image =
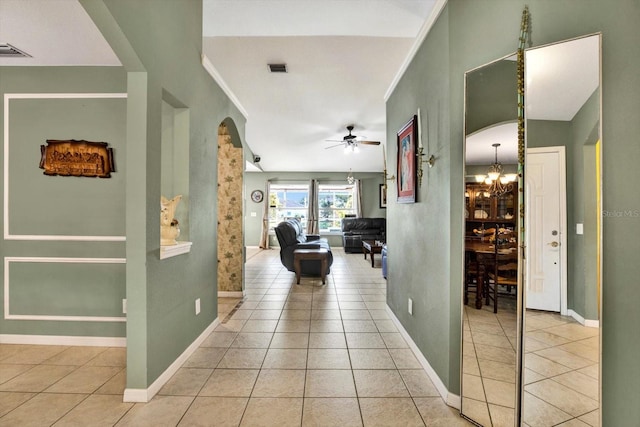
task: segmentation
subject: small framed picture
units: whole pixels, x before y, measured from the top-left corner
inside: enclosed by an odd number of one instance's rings
[[[383,184],[379,184],[379,207],[382,208],[386,208],[387,206],[387,193],[386,186]]]
[[[397,134],[397,176],[396,180],[397,184],[397,203],[415,203],[416,199],[416,155],[417,133],[417,117],[415,114],[409,122],[404,125]]]

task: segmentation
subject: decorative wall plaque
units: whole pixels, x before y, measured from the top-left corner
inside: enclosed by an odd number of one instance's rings
[[[111,172],[115,172],[115,168],[113,154],[113,149],[108,147],[108,144],[104,142],[94,142],[82,140],[47,140],[47,145],[41,145],[41,158],[39,167],[44,170],[45,175],[77,176],[110,178]]]

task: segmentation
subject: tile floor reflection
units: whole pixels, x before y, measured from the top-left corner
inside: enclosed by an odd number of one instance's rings
[[[581,325],[572,318],[553,313],[528,310],[525,338],[523,423],[525,427],[577,426],[599,427],[599,330]],[[499,311],[494,315],[492,306],[484,306],[479,311],[470,305],[464,306],[463,323],[463,413],[485,426],[514,426],[516,360],[516,336],[515,299],[501,298]]]
[[[517,325],[515,297],[500,297],[498,313],[493,314],[493,305],[485,305],[480,309],[475,309],[473,304],[465,305],[463,313],[463,414],[484,426],[500,427],[505,426],[513,427],[516,395],[516,331]],[[475,296],[471,295],[468,300],[473,301]]]
[[[582,326],[572,318],[553,313],[527,310],[527,316],[525,338],[525,361],[523,421],[525,426],[535,427],[554,426],[599,426],[599,329]]]
[[[303,277],[300,285],[295,285],[295,276],[282,267],[277,250],[249,251],[246,272],[246,296],[242,299],[219,299],[219,325],[150,402],[145,404],[122,403],[122,396],[125,386],[125,349],[113,348],[15,345],[0,345],[0,426],[362,426],[463,426],[471,425],[460,417],[458,411],[447,407],[386,312],[386,285],[378,265],[374,268],[358,254],[346,254],[340,249],[334,249],[334,263],[325,286],[319,279]]]

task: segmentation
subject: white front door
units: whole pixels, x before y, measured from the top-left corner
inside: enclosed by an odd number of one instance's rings
[[[526,244],[525,259],[526,308],[566,313],[566,189],[565,156],[564,147],[527,148],[525,166],[525,240]]]

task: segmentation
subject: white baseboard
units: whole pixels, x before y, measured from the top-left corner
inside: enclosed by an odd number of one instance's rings
[[[460,396],[450,393],[443,382],[424,356],[396,316],[388,305],[386,305],[386,310],[394,323],[412,351],[431,380],[439,393],[447,405],[459,410],[461,409],[461,400]]]
[[[22,344],[45,345],[85,346],[106,347],[126,347],[126,338],[122,337],[98,337],[76,336],[59,336],[37,335],[28,335],[0,334],[0,343],[5,344]]]
[[[128,388],[124,390],[123,402],[136,402],[145,403],[150,401],[170,379],[210,334],[220,323],[219,318],[216,318],[180,356],[146,389],[136,389]]]
[[[219,298],[243,298],[244,296],[244,291],[218,291],[218,293],[217,294]]]
[[[594,320],[586,319],[584,325],[584,326],[594,328],[599,328],[599,320]]]
[[[574,311],[570,309],[568,311],[568,315],[573,318],[577,321],[582,325],[586,327],[599,328],[599,320],[584,319],[584,317],[583,317]]]

